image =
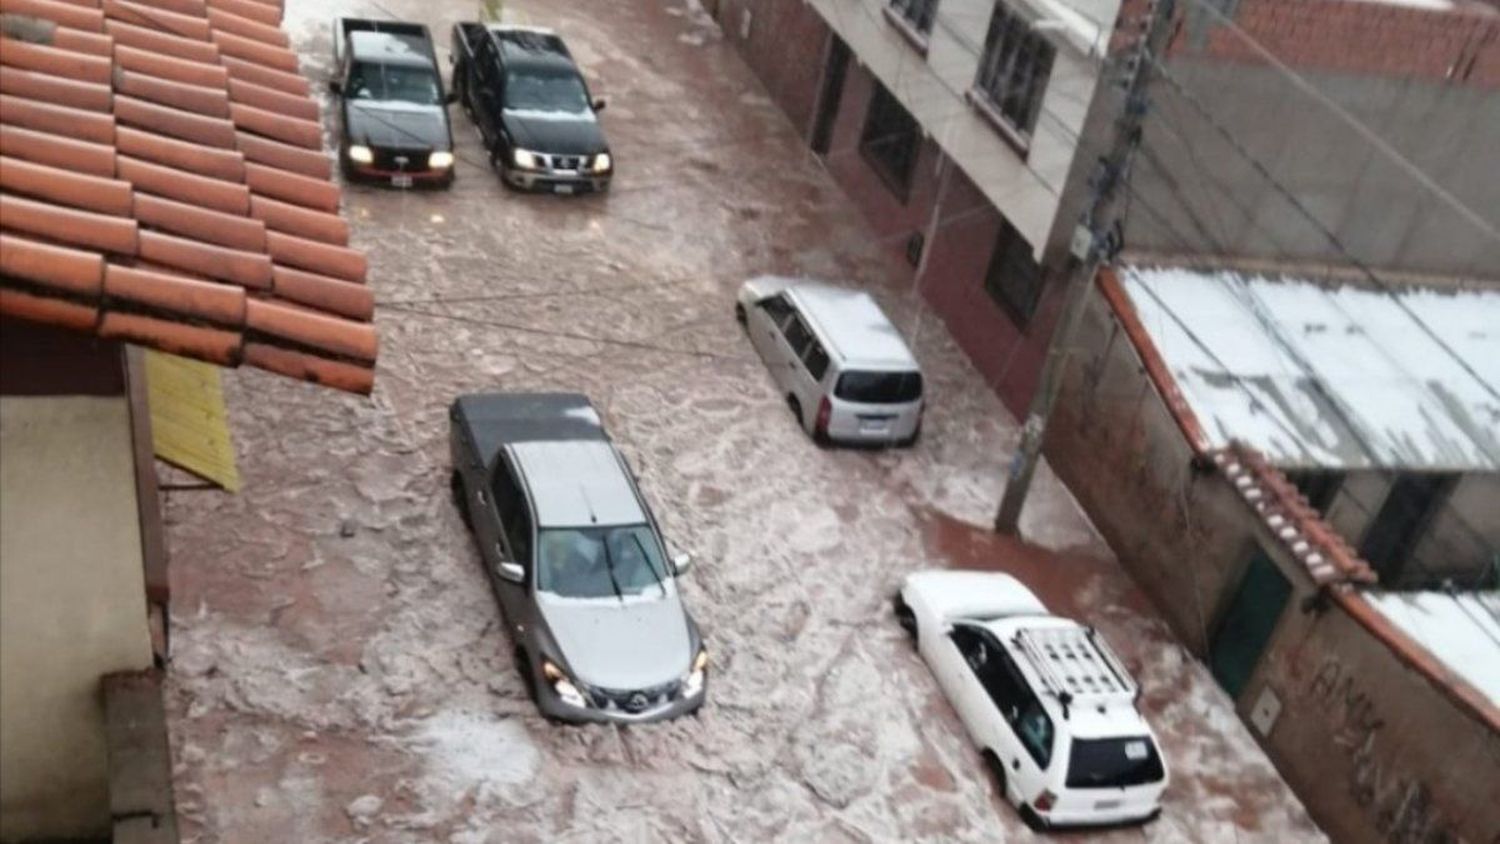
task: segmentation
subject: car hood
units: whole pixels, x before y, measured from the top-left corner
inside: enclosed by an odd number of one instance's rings
[[[440,106],[426,106],[397,101],[345,101],[345,123],[350,143],[390,149],[435,150],[451,150],[452,144],[446,110]]]
[[[605,152],[607,148],[602,130],[593,112],[560,112],[505,109],[502,116],[505,126],[516,146],[526,150],[550,154],[591,155]]]
[[[620,691],[646,688],[679,679],[688,669],[692,656],[688,619],[679,597],[669,586],[669,592],[626,597],[623,603],[618,599],[573,599],[538,593],[537,604],[566,665],[576,679],[591,686]]]

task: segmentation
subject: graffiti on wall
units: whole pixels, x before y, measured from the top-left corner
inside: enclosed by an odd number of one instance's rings
[[[1349,792],[1352,799],[1374,824],[1375,828],[1391,842],[1446,842],[1459,840],[1433,803],[1430,790],[1425,784],[1393,769],[1376,751],[1385,722],[1378,712],[1375,702],[1361,684],[1355,674],[1336,658],[1328,657],[1313,677],[1307,693],[1320,705],[1334,727],[1333,739],[1349,765]]]

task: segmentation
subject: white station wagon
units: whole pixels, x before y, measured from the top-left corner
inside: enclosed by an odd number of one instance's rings
[[[1032,827],[1122,824],[1154,819],[1169,776],[1154,734],[1135,706],[1139,689],[1107,644],[1093,629],[1054,615],[1021,583],[1005,574],[951,571],[927,571],[909,575],[893,602],[898,621],[915,639],[917,647],[1000,782],[1003,795]]]
[[[737,298],[736,315],[804,430],[819,442],[911,446],[919,436],[923,408],[923,381],[920,368],[900,334],[868,293],[825,284],[764,275],[744,283]]]

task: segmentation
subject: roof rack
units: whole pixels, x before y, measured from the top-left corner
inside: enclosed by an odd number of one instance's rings
[[[1070,703],[1088,700],[1134,698],[1139,687],[1103,639],[1097,636],[1093,627],[1062,627],[1058,628],[1031,628],[1017,631],[1013,640],[1035,669],[1045,689],[1067,707]]]

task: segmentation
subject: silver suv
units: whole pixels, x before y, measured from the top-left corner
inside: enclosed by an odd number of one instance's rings
[[[451,406],[452,491],[459,511],[476,538],[513,643],[517,667],[543,715],[560,720],[638,722],[670,718],[696,710],[704,701],[708,658],[696,626],[683,605],[676,582],[690,564],[685,554],[668,558],[657,527],[626,464],[608,438],[586,396],[566,394],[485,394],[461,396]]]

